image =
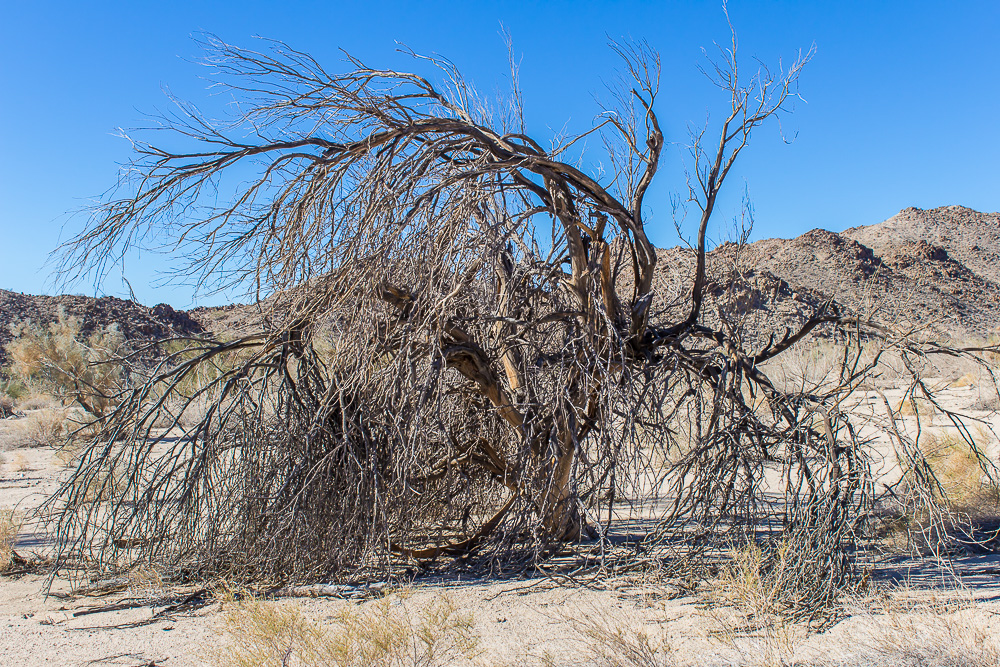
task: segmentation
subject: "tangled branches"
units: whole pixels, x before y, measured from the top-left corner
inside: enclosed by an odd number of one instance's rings
[[[707,234],[719,192],[753,130],[786,109],[809,53],[777,72],[758,70],[746,81],[737,68],[735,39],[712,74],[732,103],[714,148],[694,136],[691,199],[701,210],[691,276],[681,295],[656,288],[657,252],[647,238],[643,202],[658,168],[665,141],[654,110],[659,89],[659,59],[643,45],[616,48],[634,82],[590,131],[602,137],[615,171],[601,180],[565,159],[580,136],[547,150],[523,129],[518,95],[498,112],[485,108],[448,61],[431,60],[447,81],[442,91],[417,74],[372,69],[354,59],[347,74],[331,74],[311,58],[279,44],[263,54],[212,41],[213,64],[231,91],[246,101],[233,125],[214,124],[187,105],[167,126],[197,148],[180,153],[140,142],[127,196],[106,203],[68,248],[64,270],[100,269],[141,238],[159,238],[189,261],[181,271],[215,287],[250,287],[269,311],[263,330],[235,340],[178,342],[102,423],[103,430],[56,499],[62,548],[108,565],[151,560],[195,577],[221,573],[252,579],[322,579],[360,568],[472,555],[534,562],[566,542],[609,537],[615,507],[640,497],[665,499],[647,543],[685,544],[690,558],[735,535],[791,542],[800,578],[817,582],[817,596],[828,596],[849,577],[849,550],[873,497],[868,458],[842,402],[873,368],[846,354],[839,377],[829,386],[791,389],[774,384],[763,368],[821,327],[858,342],[877,338],[902,347],[910,341],[829,307],[816,311],[797,331],[750,350],[742,327],[711,299],[706,258]],[[213,202],[231,172],[242,180],[224,204]]]

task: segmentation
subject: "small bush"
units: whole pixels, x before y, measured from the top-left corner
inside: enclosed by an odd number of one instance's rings
[[[57,446],[64,442],[68,434],[70,426],[68,422],[68,411],[63,409],[36,411],[22,421],[22,428],[29,443],[34,446]]]
[[[794,582],[790,581],[789,552],[789,542],[782,542],[770,555],[754,542],[731,551],[731,560],[721,573],[712,594],[716,601],[734,608],[746,617],[757,619],[768,617],[784,611],[786,597],[794,586]]]
[[[671,667],[676,664],[672,647],[665,640],[653,636],[643,628],[628,624],[619,623],[607,618],[584,617],[572,620],[573,629],[582,637],[586,649],[586,653],[591,659],[587,664],[596,667]]]
[[[6,346],[7,353],[11,360],[10,375],[30,389],[46,393],[62,401],[74,401],[95,417],[103,417],[115,404],[122,387],[123,373],[121,365],[115,361],[125,341],[114,324],[83,338],[80,319],[67,316],[60,310],[58,320],[44,329],[27,322],[14,327],[15,339]]]
[[[68,418],[69,411],[64,409],[53,409],[49,410],[34,411],[24,418],[5,422],[0,427],[0,449],[13,449],[31,447],[51,447],[64,446],[73,424]]]
[[[292,605],[273,603],[251,598],[240,602],[225,617],[226,646],[213,656],[220,667],[296,666],[307,667],[429,667],[454,664],[457,660],[473,658],[478,641],[471,615],[460,612],[449,598],[442,596],[434,600],[416,614],[410,614],[402,603],[393,604],[388,598],[374,602],[366,610],[348,609],[337,616],[332,627],[324,627],[306,618],[301,611]]]
[[[953,509],[974,514],[991,513],[1000,508],[1000,489],[990,481],[979,459],[966,442],[957,436],[950,434],[931,434],[923,443],[928,462],[944,492],[943,501]],[[977,433],[977,444],[981,449],[989,437],[986,433]]]
[[[15,411],[14,399],[7,395],[0,395],[0,419],[5,419],[13,415]]]
[[[20,521],[13,510],[8,508],[0,508],[0,571],[7,569],[11,564],[13,553],[13,549],[20,527]]]
[[[0,374],[0,395],[5,396],[16,401],[29,393],[28,389],[21,380],[7,376],[6,374]]]

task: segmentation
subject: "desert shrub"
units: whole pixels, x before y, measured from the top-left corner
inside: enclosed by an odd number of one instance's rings
[[[809,52],[779,69],[737,77],[735,46],[715,66],[729,109],[717,142],[692,136],[693,204],[700,208],[696,245],[686,259],[663,257],[646,237],[643,201],[666,143],[655,116],[660,60],[644,43],[614,47],[624,59],[623,107],[594,127],[623,171],[587,175],[577,167],[579,139],[528,138],[471,92],[454,66],[443,60],[444,88],[417,74],[369,69],[356,60],[341,74],[280,43],[263,54],[210,40],[221,79],[237,97],[255,91],[201,151],[202,119],[178,118],[172,136],[193,145],[179,152],[137,140],[128,178],[93,210],[88,225],[64,246],[63,276],[99,273],[147,233],[184,252],[178,272],[207,288],[246,290],[264,312],[260,326],[232,341],[191,341],[130,391],[52,502],[60,551],[108,570],[151,561],[186,577],[237,578],[243,581],[324,580],[424,563],[429,567],[530,568],[565,544],[600,536],[600,519],[629,504],[672,498],[646,517],[644,543],[704,566],[728,537],[770,542],[783,574],[780,605],[825,605],[849,578],[859,522],[870,507],[872,484],[864,420],[844,409],[892,356],[908,377],[930,355],[975,355],[931,344],[824,304],[811,307],[793,331],[776,315],[757,323],[717,294],[741,276],[742,266],[720,275],[708,256],[716,198],[751,133],[790,104]],[[839,342],[800,362],[819,387],[772,382],[769,371],[821,333]],[[117,469],[133,477],[98,508],[86,490]],[[239,197],[204,199],[222,178]],[[179,228],[171,211],[197,212]],[[519,115],[519,99],[504,99],[501,107]],[[188,404],[200,410],[192,423],[181,420]],[[185,432],[166,439],[162,429],[174,423]],[[664,269],[682,280],[662,281]]]
[[[573,629],[579,636],[589,660],[585,663],[594,667],[670,667],[677,664],[673,649],[667,641],[637,624],[600,616],[582,616],[570,620]]]
[[[15,339],[7,345],[7,353],[11,360],[10,374],[28,388],[49,394],[62,401],[75,401],[94,417],[104,417],[116,404],[123,385],[123,368],[117,360],[125,341],[114,324],[83,337],[80,320],[60,311],[58,320],[43,328],[26,321],[15,328]]]
[[[29,447],[69,447],[68,435],[77,427],[77,423],[68,417],[70,411],[61,407],[43,410],[33,411],[24,417],[6,422],[0,426],[0,449],[15,449]]]
[[[5,373],[0,373],[0,396],[5,396],[10,398],[15,401],[23,397],[29,393],[28,389],[20,379],[10,377]]]
[[[450,665],[474,656],[478,642],[471,615],[460,611],[449,598],[440,595],[416,613],[411,613],[402,602],[393,603],[387,598],[372,603],[365,609],[350,608],[338,614],[331,626],[322,626],[310,620],[296,607],[249,598],[242,601],[226,614],[223,629],[225,647],[214,654],[215,663],[221,667],[295,666],[308,667],[389,667]]]
[[[996,463],[989,460],[984,452],[986,443],[990,435],[981,429],[976,434],[979,455],[962,439],[951,433],[930,434],[923,445],[930,466],[940,486],[941,501],[951,508],[976,514],[1000,508],[1000,489],[990,482],[989,476],[994,473]]]
[[[5,373],[0,373],[0,419],[6,418],[11,416],[15,413],[16,403],[29,392],[22,382],[15,378],[10,378]]]
[[[17,516],[14,510],[7,508],[0,508],[0,572],[10,566],[13,554],[13,547],[16,541],[17,535],[20,529],[20,520]]]
[[[29,446],[56,446],[62,444],[65,440],[72,424],[68,419],[69,411],[64,409],[54,409],[33,412],[19,424]]]

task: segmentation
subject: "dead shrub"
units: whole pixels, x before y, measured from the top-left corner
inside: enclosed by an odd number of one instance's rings
[[[364,609],[350,608],[337,615],[332,626],[323,626],[309,620],[296,606],[248,598],[241,601],[224,616],[224,648],[214,652],[213,659],[219,667],[255,667],[264,665],[314,667],[389,667],[451,665],[474,657],[478,642],[471,615],[460,611],[448,597],[440,595],[416,613],[411,613],[402,602],[384,598],[368,604]]]

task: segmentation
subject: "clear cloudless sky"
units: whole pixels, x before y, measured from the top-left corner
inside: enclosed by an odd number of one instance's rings
[[[703,48],[730,39],[720,0],[643,2],[420,2],[194,1],[68,2],[0,2],[0,288],[39,294],[53,290],[49,253],[83,224],[85,217],[70,214],[92,203],[113,185],[131,147],[114,130],[144,125],[145,114],[169,108],[163,89],[199,105],[212,105],[194,34],[207,31],[237,45],[254,46],[254,35],[282,40],[337,70],[341,47],[375,66],[415,67],[396,51],[396,40],[420,52],[443,54],[454,61],[483,94],[509,90],[507,55],[499,34],[501,22],[510,33],[519,58],[529,132],[543,138],[565,127],[574,132],[589,128],[598,109],[594,98],[615,75],[617,60],[607,47],[608,39],[646,39],[664,58],[658,111],[668,141],[662,174],[649,200],[649,235],[658,246],[677,243],[669,197],[683,191],[683,149],[689,124],[711,124],[725,114],[727,99],[698,73]],[[816,55],[801,77],[801,101],[781,123],[759,130],[732,179],[714,234],[722,240],[747,191],[755,209],[754,238],[794,236],[817,226],[833,230],[878,222],[909,206],[928,208],[957,203],[988,212],[1000,208],[1000,2],[730,0],[729,8],[746,68],[754,56],[771,65],[815,44]],[[185,285],[162,284],[158,277],[169,259],[145,252],[122,269],[140,301],[186,307],[224,302],[227,295],[198,295]],[[76,283],[78,293],[125,295],[128,291],[118,271],[101,284]]]

